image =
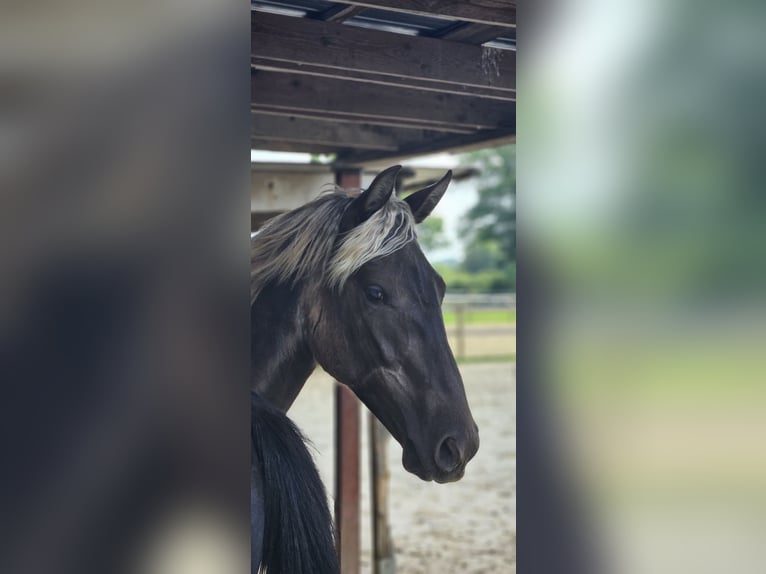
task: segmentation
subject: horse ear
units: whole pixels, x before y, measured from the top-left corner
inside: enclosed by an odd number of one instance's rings
[[[433,210],[445,193],[452,177],[452,172],[450,169],[441,180],[406,197],[404,201],[408,203],[415,219],[416,223],[421,223]]]
[[[397,176],[401,168],[401,164],[388,168],[377,175],[367,190],[362,193],[350,203],[341,221],[340,228],[341,233],[347,231],[366,221],[388,201],[393,193]]]

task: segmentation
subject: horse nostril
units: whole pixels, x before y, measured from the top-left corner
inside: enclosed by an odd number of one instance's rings
[[[449,436],[441,441],[436,451],[435,461],[438,468],[444,472],[451,472],[460,466],[462,459],[462,454],[454,437]]]

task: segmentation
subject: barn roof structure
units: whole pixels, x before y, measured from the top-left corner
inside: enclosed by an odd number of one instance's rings
[[[515,0],[372,0],[333,2],[321,0],[252,0],[251,7],[251,149],[332,154],[334,167],[348,167],[386,163],[417,155],[495,145],[512,141],[515,136],[515,19]]]

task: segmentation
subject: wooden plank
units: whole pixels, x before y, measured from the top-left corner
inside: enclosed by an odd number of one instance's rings
[[[258,59],[252,63],[283,62],[399,78],[411,78],[449,84],[493,88],[506,91],[515,90],[515,51],[496,49],[425,37],[415,37],[333,23],[253,11],[251,15],[251,57]]]
[[[394,574],[396,569],[394,545],[391,537],[388,500],[390,475],[387,460],[386,448],[390,436],[387,430],[383,425],[373,414],[369,412],[370,459],[372,502],[373,556],[373,574]]]
[[[515,106],[509,103],[466,96],[418,91],[400,88],[359,83],[353,84],[342,80],[283,74],[275,72],[255,71],[251,74],[251,108],[255,111],[263,110],[280,111],[294,115],[311,112],[317,117],[326,117],[330,114],[372,124],[384,123],[438,130],[447,130],[451,127],[470,130],[508,128],[515,128]]]
[[[251,212],[273,212],[286,211],[298,208],[316,198],[322,190],[334,183],[334,175],[329,169],[325,172],[309,173],[283,171],[273,172],[251,170],[250,185],[250,206]]]
[[[502,145],[515,142],[515,128],[506,130],[485,130],[473,134],[453,135],[423,143],[418,143],[411,145],[403,144],[398,152],[356,151],[339,153],[334,165],[343,167],[361,166],[370,167],[374,164],[384,164],[389,165],[393,162],[409,159],[418,156],[447,151],[454,152],[462,152]]]
[[[341,149],[397,151],[403,144],[426,143],[445,136],[444,132],[416,129],[399,129],[362,123],[346,123],[325,119],[305,118],[287,115],[281,116],[258,112],[251,112],[251,141],[255,145],[261,143],[278,141],[302,144],[311,149],[329,148]]]
[[[392,130],[366,124],[348,124],[291,116],[278,116],[260,113],[251,113],[251,142],[260,139],[269,140],[280,139],[285,141],[361,149],[397,150],[399,146],[397,134]]]
[[[471,23],[461,23],[457,25],[433,35],[433,37],[477,45],[493,40],[507,33],[507,29],[499,26]]]
[[[355,124],[364,123],[377,126],[388,126],[396,128],[411,129],[415,130],[421,129],[438,133],[461,134],[473,134],[476,130],[469,127],[463,127],[444,125],[435,125],[431,123],[405,118],[367,117],[363,118],[338,112],[323,110],[293,110],[286,108],[260,105],[250,107],[254,112],[280,116],[308,118],[323,121],[330,121]]]
[[[385,9],[398,12],[457,19],[461,20],[510,27],[516,27],[516,0],[374,0],[343,0],[345,4]]]
[[[324,21],[338,22],[342,22],[356,15],[365,9],[365,7],[341,4],[337,4],[320,13],[316,17],[316,19]]]
[[[516,92],[508,90],[499,90],[489,87],[480,87],[461,84],[449,84],[398,76],[386,76],[357,71],[342,70],[289,62],[281,62],[253,57],[250,65],[259,70],[308,75],[390,86],[409,88],[418,90],[469,96],[492,99],[509,102],[516,102]]]

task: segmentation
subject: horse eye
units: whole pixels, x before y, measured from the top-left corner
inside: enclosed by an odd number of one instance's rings
[[[383,290],[380,286],[376,285],[370,285],[365,288],[365,293],[368,299],[373,302],[380,302],[384,299],[384,294]]]

